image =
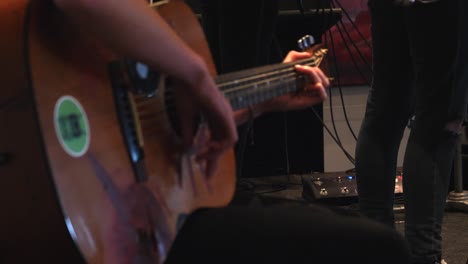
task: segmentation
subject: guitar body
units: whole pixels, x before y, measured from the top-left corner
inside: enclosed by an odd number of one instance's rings
[[[177,134],[169,118],[166,86],[159,87],[155,96],[151,97],[129,93],[126,102],[131,106],[126,108],[118,104],[119,98],[116,87],[120,82],[110,75],[109,65],[121,59],[85,33],[74,27],[53,6],[40,1],[4,0],[0,5],[0,33],[11,40],[0,43],[6,53],[1,62],[1,80],[4,85],[0,90],[0,152],[9,153],[10,160],[0,165],[1,176],[5,179],[0,188],[0,205],[6,216],[0,220],[1,249],[6,248],[0,255],[3,264],[45,260],[49,263],[68,263],[81,262],[80,255],[89,263],[158,263],[164,259],[176,235],[181,217],[199,208],[225,206],[233,197],[235,177],[234,157],[232,150],[222,158],[220,168],[207,186],[203,179],[203,165],[194,161],[193,154],[180,151]],[[214,75],[215,69],[204,35],[196,17],[182,1],[175,0],[161,5],[157,10],[183,39],[197,52],[204,57]],[[141,151],[137,162],[132,148]],[[128,138],[137,133],[138,143]],[[129,114],[133,116],[130,122],[124,122]]]
[[[0,80],[1,84],[0,91],[0,153],[4,158],[0,165],[0,207],[2,212],[0,219],[0,263],[33,263],[38,260],[46,260],[50,263],[83,263],[81,257],[69,235],[51,177],[43,147],[44,142],[40,134],[34,101],[28,82],[24,48],[24,32],[27,0],[7,0],[0,2],[0,31],[5,40],[0,42],[2,52],[0,63]]]

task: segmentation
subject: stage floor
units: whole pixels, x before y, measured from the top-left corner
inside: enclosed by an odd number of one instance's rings
[[[262,202],[271,203],[285,203],[294,202],[307,203],[302,196],[302,179],[305,175],[292,175],[288,176],[280,176],[253,178],[243,178],[239,180],[238,192],[248,194],[243,197],[259,197]],[[468,260],[468,212],[460,211],[446,210],[443,228],[443,256],[448,264],[466,264]],[[398,231],[404,234],[404,208],[402,199],[398,199],[395,207],[396,225]],[[338,206],[346,207],[357,210],[357,199],[348,198],[341,200],[315,200],[315,203],[326,203],[328,204],[336,202]],[[338,173],[313,174],[314,177],[329,178],[335,178],[340,175],[345,176],[349,174],[337,172]],[[310,177],[310,175],[305,176]]]

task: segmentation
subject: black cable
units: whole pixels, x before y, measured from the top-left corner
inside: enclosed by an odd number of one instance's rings
[[[349,119],[346,108],[344,100],[344,96],[343,94],[341,82],[340,83],[339,76],[337,80],[338,84],[338,90],[340,95],[341,103],[343,111],[345,121],[348,127],[348,128],[352,135],[355,140],[356,141],[357,141],[357,137],[349,121]],[[330,99],[331,99],[331,93],[333,86],[334,85],[330,85],[329,87]],[[333,106],[332,105],[332,101],[330,100],[330,108],[331,110]],[[337,64],[336,57],[334,55],[335,65]],[[337,134],[336,130],[335,128],[335,134],[336,132]],[[335,127],[335,124],[333,122],[334,126]],[[333,113],[332,109],[331,112],[332,113]]]
[[[284,130],[283,128],[284,136],[285,151],[286,159],[286,174],[288,178],[288,182],[289,180],[290,169],[289,150],[288,131],[288,122],[287,115],[284,111],[283,114],[283,118]]]
[[[239,144],[238,148],[238,152],[237,171],[237,176],[238,178],[242,178],[242,173],[245,153],[245,149],[247,142],[248,135],[251,130],[253,126],[253,120],[249,120],[248,124],[244,127],[243,133],[241,135]]]
[[[338,144],[342,144],[338,133],[336,127],[335,118],[334,120],[333,102],[333,98],[332,89],[333,85],[331,83],[328,89],[330,109],[330,112],[333,129],[335,133],[336,140]],[[334,61],[334,66],[337,77],[336,81],[337,80],[339,87],[341,87],[340,82],[340,74],[339,74],[336,52],[333,38],[330,30],[329,29],[328,34],[330,38],[332,48]]]
[[[323,121],[313,107],[312,109],[314,113],[332,138],[337,144],[349,160],[351,163],[355,164],[355,161],[351,154],[344,148],[342,144],[337,131],[333,112],[331,106],[331,110],[332,122],[334,126],[335,134],[336,136],[333,135],[327,125]],[[300,185],[300,184],[291,183],[289,177],[289,156],[287,152],[286,154],[286,155],[288,183],[283,185],[273,184],[269,184],[272,188],[277,187],[276,189],[262,192],[254,192],[257,194],[270,193],[280,191],[287,189],[287,186],[291,184]],[[248,180],[241,179],[242,181],[248,183],[251,187],[248,189],[254,190],[267,185],[260,185]],[[283,56],[283,52],[276,35],[275,34],[273,39],[278,52]],[[334,58],[334,59],[337,78],[339,83],[339,87],[341,88],[341,85],[339,81],[339,72],[337,68],[338,64],[336,58],[336,52]],[[247,136],[244,135],[242,142],[240,147],[242,152],[244,151]],[[340,92],[342,104],[344,103],[343,96],[341,89],[340,88]],[[332,101],[331,87],[330,89],[329,96],[331,104]],[[333,38],[329,31],[332,41],[333,50],[335,53]],[[243,156],[241,156],[240,161],[240,167],[242,167],[243,160]],[[284,116],[284,121],[286,127],[287,122],[287,118],[288,117]],[[345,112],[345,117],[349,126],[350,126],[347,115]],[[325,34],[325,43],[327,44],[329,42]],[[287,127],[284,128],[284,132],[287,137],[287,135]],[[285,139],[286,149],[288,144],[287,138]],[[320,10],[324,13],[326,9],[322,8]],[[323,16],[324,20],[326,19],[326,16]],[[305,12],[301,9],[301,13]],[[317,8],[316,11],[317,13],[319,8]],[[344,111],[345,109],[344,104],[343,106]]]
[[[341,144],[341,141],[338,133],[336,127],[336,123],[334,117],[333,106],[332,108],[333,102],[333,96],[331,86],[330,84],[328,91],[328,98],[330,106],[330,114],[331,120],[333,127],[334,133],[335,131],[335,136],[337,144]],[[320,9],[322,10],[323,23],[322,23],[325,29],[325,22],[326,17],[325,14],[325,10],[324,8]],[[328,43],[328,39],[326,33],[325,36],[325,47]],[[338,72],[338,71],[337,67],[335,71]],[[333,47],[333,52],[335,52],[335,50]],[[334,46],[334,44],[332,41],[332,45]],[[337,64],[335,62],[335,68]],[[324,32],[326,31],[324,30],[323,30]],[[331,32],[329,31],[328,31],[329,33]]]
[[[322,4],[322,0],[319,0],[316,10],[316,13],[318,13],[318,10],[321,10],[322,22],[322,28],[321,32],[325,32],[327,29],[327,18],[329,18],[329,16],[326,16],[325,13],[325,8],[321,8]],[[331,13],[331,10],[330,11]]]
[[[332,94],[331,85],[329,89],[330,113],[334,131],[335,132],[335,136],[332,134],[328,127],[324,124],[323,120],[319,117],[315,110],[315,109],[312,108],[317,117],[325,128],[332,138],[343,151],[348,159],[354,164],[354,159],[344,148],[336,128],[336,123],[334,117],[333,109],[332,104]],[[334,57],[335,59],[335,64],[338,80],[339,78],[339,73],[337,66],[338,64],[336,60],[336,53]],[[325,9],[321,7],[321,10],[323,14],[323,20],[324,18],[323,24],[325,28],[325,22],[326,16],[324,15]],[[325,46],[327,45],[328,41],[328,40],[325,34]],[[344,102],[342,93],[340,88],[341,99],[342,97],[342,103]],[[333,39],[332,41],[333,51],[335,52]],[[316,12],[318,12],[319,8],[320,7],[317,7]],[[347,119],[347,114],[345,114],[345,115]],[[349,122],[348,120],[348,125],[350,126]],[[289,177],[289,173],[288,171],[288,175]],[[330,31],[329,32],[331,35]]]
[[[323,127],[325,128],[328,133],[337,144],[349,160],[354,165],[355,165],[355,161],[353,157],[349,153],[343,146],[340,142],[339,144],[336,138],[335,138],[328,127],[324,122],[320,116],[318,114],[313,107],[309,108],[311,109],[318,119],[321,122]]]
[[[344,100],[344,98],[341,86],[340,85],[339,90],[341,101],[343,112],[345,119],[346,125],[347,123],[348,128],[352,135],[355,140],[356,141],[357,141],[357,137],[349,121],[349,117],[348,117],[346,108]]]
[[[340,8],[343,12],[347,18],[356,30],[362,39],[369,48],[372,49],[372,47],[367,40],[363,35],[355,24],[352,20],[350,16],[339,2],[340,1],[336,0],[335,1]]]
[[[263,34],[262,34],[264,15],[264,0],[260,0],[259,17],[258,16],[257,30],[256,49],[256,63],[257,65],[260,64],[261,60],[261,52],[264,47],[262,47],[263,42],[262,41]]]
[[[337,65],[338,65],[337,58],[334,45],[333,46],[334,40],[333,36],[329,31],[332,44],[333,54],[333,55],[337,77],[338,87],[340,95],[343,112],[345,119],[345,121],[352,135],[357,142],[357,137],[349,121],[349,119],[345,105],[341,82]],[[363,74],[359,69],[359,67],[356,63],[353,56],[352,57],[352,53],[347,44],[344,45],[347,49],[348,53],[349,53],[354,65],[363,78],[370,87],[370,84]],[[337,28],[342,38],[344,43],[346,43],[346,39],[344,37],[340,27],[337,24]],[[359,50],[357,46],[354,45],[359,54],[362,54]],[[350,37],[351,42],[354,44],[354,43]],[[331,91],[331,87],[330,85],[330,89]],[[347,32],[346,30],[343,31]],[[345,28],[344,25],[343,28]],[[349,38],[349,33],[348,36]]]
[[[336,26],[337,29],[345,46],[346,50],[347,50],[354,65],[356,69],[361,76],[364,81],[370,86],[370,83],[360,69],[360,68],[357,64],[355,59],[354,58],[353,53],[349,47],[348,42],[344,36],[342,31],[340,27],[340,23],[343,28],[345,32],[346,32],[350,42],[351,42],[359,55],[363,61],[369,69],[370,72],[372,72],[372,68],[370,64],[364,57],[357,46],[355,44],[353,40],[349,35],[349,31],[346,31],[345,27],[342,21],[340,21]]]
[[[343,43],[345,43],[345,47],[347,50],[353,63],[357,70],[359,70],[359,68],[351,50],[347,44],[348,42],[344,37],[342,32],[344,31],[350,43],[351,43],[361,59],[367,67],[369,72],[372,72],[373,70],[370,62],[366,60],[366,59],[360,50],[357,46],[355,42],[350,35],[342,21],[340,21],[336,26],[337,29],[340,35],[343,40]],[[367,84],[370,84],[365,75],[360,71],[359,72],[361,76]],[[343,31],[341,29],[342,26],[343,30]]]

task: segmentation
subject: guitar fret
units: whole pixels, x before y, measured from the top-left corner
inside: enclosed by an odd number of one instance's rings
[[[298,75],[293,69],[293,64],[300,64],[313,66],[317,66],[323,56],[325,51],[319,51],[316,56],[299,62],[275,65],[266,66],[257,70],[257,74],[247,71],[243,71],[222,75],[217,77],[217,82],[222,91],[234,110],[242,109],[271,99],[276,97],[296,91],[298,87],[302,87],[305,83],[306,79],[303,75]],[[261,70],[268,69],[264,71]]]
[[[290,78],[286,80],[284,78],[267,81],[263,81],[259,83],[252,84],[246,88],[241,90],[235,90],[231,92],[226,93],[227,98],[230,100],[231,104],[234,109],[239,109],[254,105],[273,98],[292,92],[296,89],[296,79],[295,77],[292,79]]]

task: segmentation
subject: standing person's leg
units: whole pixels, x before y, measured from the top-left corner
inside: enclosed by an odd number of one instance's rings
[[[409,52],[406,27],[402,8],[394,5],[393,0],[368,0],[371,17],[371,21],[373,56],[373,81],[368,97],[366,111],[359,134],[356,149],[356,170],[360,207],[362,212],[367,216],[392,226],[394,225],[393,204],[397,159],[398,152],[403,133],[412,111],[412,76],[411,59]]]
[[[209,209],[201,210],[189,217],[180,232],[165,264],[180,263],[279,263],[327,263],[331,264],[354,263],[404,264],[409,262],[409,253],[404,240],[396,231],[381,224],[352,214],[346,211],[340,212],[326,208],[315,206],[277,206],[265,207],[230,207],[218,209]]]
[[[465,120],[467,112],[468,88],[468,1],[458,1],[459,5],[458,14],[459,21],[458,38],[458,47],[456,56],[455,69],[454,68],[455,74],[454,79],[453,92],[451,97],[449,115],[449,120]]]
[[[458,1],[441,1],[429,4],[418,4],[406,8],[412,57],[414,62],[416,100],[415,119],[407,145],[403,169],[405,204],[405,235],[411,247],[414,263],[435,263],[441,260],[441,228],[453,160],[462,120],[453,120],[453,115],[449,113],[452,103],[454,73],[453,69],[456,56],[458,32],[458,19],[457,15]]]

